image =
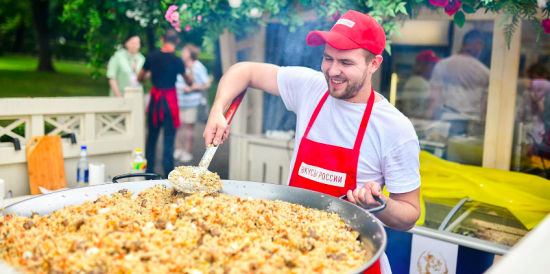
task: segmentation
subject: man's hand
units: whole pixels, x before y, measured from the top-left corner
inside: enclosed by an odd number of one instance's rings
[[[354,190],[348,190],[347,195],[348,199],[351,203],[356,204],[366,209],[381,205],[372,197],[375,196],[380,197],[382,194],[382,190],[380,184],[372,181],[364,184],[361,188],[357,188]]]
[[[222,144],[228,138],[229,132],[229,127],[222,111],[216,111],[213,109],[210,114],[203,135],[204,139],[205,137],[205,142],[206,146],[212,144],[216,146]]]
[[[184,93],[190,93],[192,90],[190,86],[185,86],[183,89]]]

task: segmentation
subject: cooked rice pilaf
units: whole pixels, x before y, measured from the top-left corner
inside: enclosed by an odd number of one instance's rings
[[[170,183],[180,191],[190,194],[197,193],[210,194],[222,190],[222,181],[217,173],[213,173],[203,168],[195,166],[180,166],[171,171],[168,177]]]
[[[346,273],[358,268],[372,256],[372,252],[368,250],[356,239],[358,235],[342,222],[339,215],[284,202],[253,199],[244,199],[224,194],[206,196],[199,194],[188,195],[176,194],[170,189],[157,186],[145,190],[132,199],[132,191],[122,190],[114,194],[101,196],[95,201],[86,201],[80,206],[68,206],[49,215],[41,216],[35,214],[30,218],[10,214],[0,219],[0,258],[26,273],[191,273],[195,274],[264,273]]]

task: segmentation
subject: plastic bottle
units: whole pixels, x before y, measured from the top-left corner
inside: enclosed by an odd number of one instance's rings
[[[135,149],[133,158],[131,164],[131,173],[145,173],[147,165],[147,161],[144,156],[143,153],[142,149]]]
[[[86,146],[81,146],[80,159],[79,157],[77,168],[77,188],[79,187],[88,186],[89,184],[89,166],[87,148]]]

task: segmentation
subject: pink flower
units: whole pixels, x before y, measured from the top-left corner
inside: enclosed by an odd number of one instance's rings
[[[186,32],[190,31],[191,29],[190,25],[187,25],[185,29]]]
[[[542,21],[542,26],[544,30],[546,33],[550,33],[550,19],[546,19]]]
[[[179,22],[179,13],[177,12],[173,12],[175,13],[172,13],[169,21],[175,23]]]
[[[334,21],[337,21],[340,17],[341,15],[339,10],[337,10],[336,13],[333,14],[332,17]]]
[[[430,4],[434,5],[435,6],[446,7],[450,0],[429,0]]]
[[[202,20],[202,16],[200,15],[198,15],[197,20],[200,21]]]
[[[196,20],[196,16],[193,16],[192,19],[195,20]]]
[[[177,12],[178,8],[179,7],[175,5],[171,5],[166,12],[165,17],[166,20],[174,27],[176,31],[181,32],[179,16],[179,13]]]
[[[460,8],[460,1],[458,0],[451,0],[444,8],[446,13],[450,16],[451,16],[457,12]]]
[[[171,21],[172,15],[178,8],[176,5],[171,5],[173,6],[170,6],[166,12],[165,17],[166,20],[170,22],[173,22]],[[178,13],[178,17],[179,19],[179,15]]]

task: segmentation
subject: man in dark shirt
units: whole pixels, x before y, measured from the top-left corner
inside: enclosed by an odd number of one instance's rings
[[[166,177],[174,167],[173,157],[176,129],[180,126],[179,111],[175,84],[177,79],[177,75],[181,74],[188,85],[193,84],[193,75],[190,64],[188,67],[190,71],[186,73],[185,64],[180,58],[174,55],[175,48],[180,41],[176,31],[172,29],[167,29],[161,39],[163,45],[160,51],[156,51],[149,54],[138,77],[139,82],[144,82],[150,72],[153,86],[151,90],[151,99],[148,109],[148,134],[146,142],[146,146],[147,172],[154,172],[156,156],[155,150],[157,141],[161,126],[164,128],[163,159],[163,166]]]

